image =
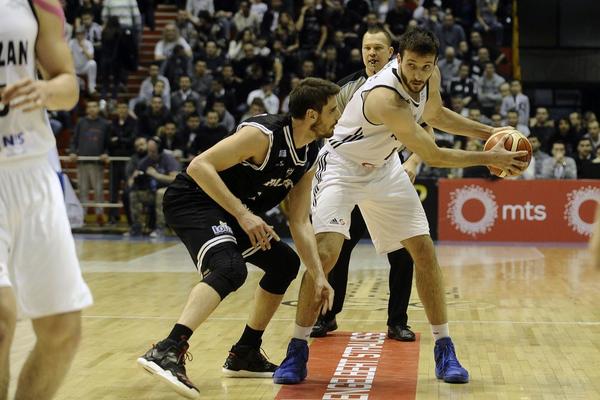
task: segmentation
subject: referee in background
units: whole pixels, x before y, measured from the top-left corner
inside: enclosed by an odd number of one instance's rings
[[[388,306],[388,337],[400,341],[415,341],[415,335],[407,324],[408,320],[407,309],[411,293],[413,272],[413,261],[407,250],[403,248],[387,254],[390,265],[389,283],[390,295]],[[365,68],[350,75],[337,82],[341,89],[336,97],[338,108],[341,114],[355,92],[371,76],[375,74],[385,66],[394,52],[391,35],[380,25],[368,29],[362,40],[362,55]],[[329,283],[334,289],[334,300],[332,309],[324,315],[320,315],[311,333],[310,337],[325,337],[327,333],[337,329],[336,315],[342,310],[346,292],[350,257],[353,249],[366,232],[366,225],[358,206],[353,209],[351,219],[350,240],[345,240],[340,254],[336,264],[328,276]],[[415,155],[411,155],[407,161],[402,164],[413,182],[420,159]]]

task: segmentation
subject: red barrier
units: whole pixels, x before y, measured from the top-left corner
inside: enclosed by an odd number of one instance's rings
[[[466,241],[553,242],[586,242],[592,232],[596,205],[600,200],[600,181],[592,180],[503,180],[493,181],[477,179],[463,179],[455,180],[441,179],[439,185],[438,222],[439,240]]]

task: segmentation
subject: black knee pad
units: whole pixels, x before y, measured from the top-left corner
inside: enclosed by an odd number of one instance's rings
[[[242,286],[247,277],[247,270],[245,261],[239,251],[232,245],[224,244],[224,246],[209,252],[205,258],[201,267],[201,271],[203,276],[203,282],[207,284],[217,291],[222,299]]]
[[[297,276],[300,266],[300,257],[290,248],[285,248],[287,250],[279,254],[276,260],[277,264],[278,265],[265,269],[265,274],[259,283],[261,288],[270,293],[278,295],[283,295],[291,283]]]

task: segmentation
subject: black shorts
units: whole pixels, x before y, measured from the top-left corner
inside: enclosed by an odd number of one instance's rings
[[[264,251],[257,247],[252,246],[249,238],[232,215],[228,213],[197,187],[186,187],[186,183],[179,177],[166,191],[163,202],[163,208],[166,223],[177,235],[185,245],[197,269],[201,272],[205,271],[207,261],[212,253],[233,244],[245,261],[253,264],[267,272],[273,268],[284,269],[291,257],[299,258],[294,250],[282,241],[271,240],[271,249]]]

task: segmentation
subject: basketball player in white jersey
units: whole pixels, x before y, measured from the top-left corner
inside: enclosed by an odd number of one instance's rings
[[[93,303],[91,293],[82,278],[68,221],[59,179],[48,158],[48,152],[56,146],[45,109],[56,110],[72,109],[78,99],[78,89],[71,54],[63,36],[64,18],[59,0],[0,0],[0,399],[7,399],[9,376],[9,354],[17,316],[31,319],[37,340],[20,373],[15,399],[29,399],[44,400],[54,396],[68,370],[80,339],[81,325],[81,309]],[[36,63],[40,68],[45,80],[37,80]]]
[[[518,161],[526,152],[513,153],[505,150],[503,140],[489,152],[475,152],[438,148],[432,136],[420,126],[421,122],[446,132],[484,139],[497,131],[493,128],[467,119],[443,107],[440,92],[440,73],[435,64],[438,52],[438,42],[434,35],[425,29],[413,28],[401,37],[398,56],[357,90],[346,107],[334,131],[334,135],[321,150],[313,185],[313,223],[317,237],[318,249],[324,271],[328,273],[336,262],[345,239],[349,239],[349,223],[352,210],[358,203],[377,251],[381,253],[388,253],[405,247],[413,258],[415,265],[417,289],[432,328],[435,344],[436,377],[450,383],[466,383],[469,379],[468,373],[457,360],[448,329],[442,274],[438,264],[426,217],[418,196],[395,153],[400,146],[404,145],[431,166],[444,167],[464,167],[476,165],[491,165],[517,173],[526,168],[526,163]],[[294,335],[290,343],[286,357],[274,374],[275,383],[293,384],[301,382],[307,375],[308,346],[306,341],[321,307],[312,299],[313,287],[311,277],[305,274],[300,290]]]

